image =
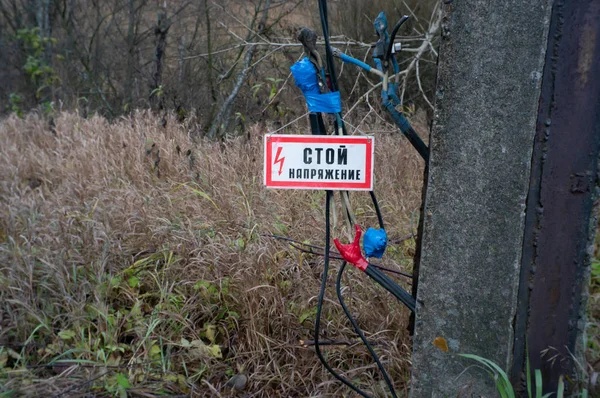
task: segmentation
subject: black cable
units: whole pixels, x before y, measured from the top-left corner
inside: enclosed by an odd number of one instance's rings
[[[320,290],[318,298],[314,335],[314,345],[317,356],[323,365],[332,375],[357,393],[365,398],[371,398],[371,397],[335,371],[328,363],[321,353],[319,342],[320,328],[321,315],[328,274],[329,262],[330,240],[330,200],[333,195],[333,191],[326,191],[325,216],[325,252],[324,267]]]
[[[324,248],[320,246],[308,244],[291,238],[276,235],[268,234],[261,234],[260,236],[272,238],[289,242],[289,245],[298,250],[302,252],[314,255],[324,256],[324,251],[323,253],[315,251],[312,249],[324,250]],[[384,266],[372,263],[368,264],[383,271],[384,271],[409,278],[413,279],[413,275]],[[343,257],[337,255],[333,253],[330,253],[330,259],[334,259],[343,260]],[[300,247],[305,246],[306,248]]]
[[[345,260],[339,269],[336,282],[336,291],[338,299],[344,312],[362,341],[367,348],[378,367],[384,378],[390,392],[394,398],[398,398],[397,397],[393,384],[381,362],[378,356],[375,352],[362,331],[348,309],[343,298],[341,288],[341,284],[343,273],[347,264]]]
[[[356,386],[333,370],[322,355],[319,344],[320,320],[328,272],[329,262],[330,238],[330,225],[329,221],[330,205],[330,200],[333,195],[332,191],[327,191],[325,215],[326,229],[325,260],[324,271],[318,300],[315,327],[315,349],[319,359],[327,370],[335,377],[360,395],[366,398],[371,398]],[[341,294],[341,280],[346,264],[344,261],[338,273],[338,279],[336,284],[339,300],[345,313],[363,342],[366,346],[383,375],[387,385],[394,398],[397,397],[395,391],[387,373],[383,367],[378,357],[364,336],[364,334],[346,307]],[[331,47],[329,37],[329,31],[326,0],[319,0],[319,8],[323,34],[326,46],[326,63],[330,78],[332,92],[339,91]],[[374,193],[371,190],[371,195],[381,228],[383,229],[383,219]],[[337,127],[342,127],[343,133],[347,133],[341,115],[339,119],[342,125]],[[350,213],[346,215],[350,218]]]
[[[429,160],[429,147],[424,143],[420,137],[412,127],[409,122],[402,113],[398,112],[395,108],[396,104],[388,98],[382,102],[383,106],[391,116],[394,122],[416,150],[422,157],[427,164]]]
[[[328,19],[327,12],[327,4],[326,0],[319,0],[319,6],[320,16],[324,38],[326,46],[326,59],[327,67],[330,77],[332,91],[339,91],[333,58],[333,55],[330,44],[329,33]]]
[[[414,297],[409,293],[403,289],[391,279],[386,275],[376,268],[370,266],[366,268],[365,273],[370,277],[376,282],[383,287],[405,305],[413,312],[415,312],[416,306],[416,302]]]
[[[409,17],[405,14],[396,24],[393,29],[391,34],[389,37],[389,41],[388,46],[384,55],[384,60],[389,60],[391,56],[392,52],[392,49],[394,45],[395,37],[399,29],[402,25]]]
[[[375,194],[374,191],[369,191],[372,200],[377,216],[380,229],[385,230],[382,214]]]
[[[326,0],[319,1],[319,6],[323,33],[326,44],[326,69],[330,75],[331,89],[332,92],[339,91],[338,87],[337,78],[335,71],[335,66],[333,60],[333,56],[330,45],[329,35],[329,31]],[[334,127],[337,132],[338,127],[342,128],[342,134],[347,136],[347,131],[343,121],[341,113],[339,114],[340,126],[339,126],[336,120]],[[347,207],[345,216],[346,216],[350,223],[352,223],[352,217]],[[343,201],[343,191],[340,191],[341,200]]]

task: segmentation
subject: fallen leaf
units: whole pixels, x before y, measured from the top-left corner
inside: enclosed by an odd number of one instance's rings
[[[447,340],[442,337],[436,337],[433,342],[433,345],[439,349],[443,352],[448,352],[449,348],[448,347]]]
[[[210,324],[206,324],[205,327],[206,331],[205,331],[207,339],[212,343],[216,342],[215,341],[216,335],[216,329],[215,325]]]
[[[220,346],[216,344],[215,344],[211,346],[210,345],[209,350],[210,353],[214,358],[221,359],[223,358]]]

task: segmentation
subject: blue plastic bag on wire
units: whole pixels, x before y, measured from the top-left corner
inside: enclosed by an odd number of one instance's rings
[[[364,236],[363,243],[363,248],[365,252],[367,257],[374,257],[381,258],[383,255],[387,246],[387,235],[385,229],[379,229],[369,228],[366,232]]]
[[[320,92],[315,68],[308,58],[304,57],[301,61],[295,63],[290,68],[295,80],[296,85],[300,88],[304,95],[310,112],[337,113],[341,112],[341,99],[340,92],[321,94]]]

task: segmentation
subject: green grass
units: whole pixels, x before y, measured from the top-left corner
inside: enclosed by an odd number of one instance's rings
[[[474,361],[483,367],[495,381],[497,391],[501,398],[514,398],[517,396],[505,371],[498,365],[492,361],[483,357],[471,354],[459,354],[459,356]],[[548,398],[552,397],[561,398],[565,398],[565,390],[564,377],[560,375],[557,391],[543,395],[542,396],[543,386],[542,372],[538,369],[533,370],[533,380],[532,377],[529,359],[528,357],[526,361],[527,393],[528,398]],[[584,387],[580,393],[571,394],[572,397],[577,396],[587,398],[588,394],[588,390]]]

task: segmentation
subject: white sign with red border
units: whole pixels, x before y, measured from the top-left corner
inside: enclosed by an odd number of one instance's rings
[[[267,188],[301,189],[354,190],[373,190],[373,182],[374,136],[337,136],[315,135],[265,135],[264,164],[264,180]]]

